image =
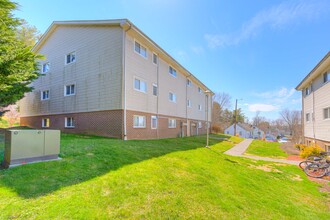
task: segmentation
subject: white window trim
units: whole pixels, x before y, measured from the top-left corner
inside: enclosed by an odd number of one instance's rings
[[[327,84],[330,80],[330,72],[327,72],[322,75],[323,77],[323,84]],[[325,83],[324,80],[324,75],[327,75],[327,80]]]
[[[187,79],[187,86],[191,87],[192,85],[192,81],[189,79]]]
[[[177,74],[178,74],[177,70],[170,65],[169,64],[168,72],[172,77],[177,78]],[[176,75],[173,75],[170,71],[171,67],[176,73]]]
[[[146,46],[142,44],[138,41],[135,39],[134,38],[134,43],[133,48],[134,52],[142,57],[147,60],[148,58],[148,50]],[[135,43],[138,43],[140,46],[141,48],[141,46],[145,48],[146,50],[146,56],[145,57],[140,53],[138,53],[135,49]]]
[[[198,106],[198,110],[201,111],[202,111],[202,105],[199,104]]]
[[[176,128],[176,119],[172,118],[169,118],[168,121],[168,128]],[[174,120],[174,126],[170,126],[170,121],[173,120]]]
[[[322,111],[323,115],[323,120],[327,120],[325,121],[330,120],[330,107],[326,107],[328,108],[323,108],[323,113]],[[329,109],[328,112],[328,118],[325,118],[324,115],[324,111],[325,109]]]
[[[308,113],[305,114],[305,119],[306,123],[309,123],[311,120],[311,115],[312,114]],[[309,115],[309,120],[307,120],[307,114]]]
[[[158,120],[157,116],[151,116],[151,129],[157,129],[158,127]],[[154,117],[156,120],[156,127],[153,127],[153,121]]]
[[[40,71],[44,74],[45,73],[49,73],[50,71],[50,62],[46,62],[44,63],[43,63],[41,68],[42,70]],[[44,65],[45,65],[48,64],[49,66],[49,67],[48,71],[44,71]]]
[[[76,53],[76,51],[72,51],[72,52],[66,54],[65,57],[65,65],[69,65],[76,62],[77,58]],[[75,55],[75,60],[69,63],[67,63],[67,55],[70,55],[73,54]]]
[[[74,128],[75,127],[74,122],[74,121],[73,117],[65,117],[65,128]],[[72,124],[74,124],[69,126],[67,125],[68,119],[68,118],[71,118],[72,120]]]
[[[177,103],[177,97],[175,93],[171,91],[169,91],[169,98],[168,96],[169,101],[173,103]],[[171,100],[170,97],[170,93],[172,93],[174,98],[175,95],[175,100]]]
[[[133,124],[133,128],[146,128],[146,116],[138,115],[133,115]],[[134,119],[136,117],[143,117],[145,122],[144,125],[145,126],[135,126],[134,123],[135,120]]]
[[[41,93],[41,101],[49,100],[50,98],[50,90],[49,89],[47,90],[42,90]],[[46,92],[44,91],[48,91],[48,98],[45,98],[44,100],[43,96],[43,92]]]
[[[138,77],[134,77],[133,83],[133,87],[135,91],[141,92],[146,94],[148,90],[147,82],[144,80]],[[140,90],[135,88],[135,80],[139,80],[140,81],[140,85],[141,85],[141,81],[143,81],[145,84],[146,91]]]
[[[198,91],[201,95],[202,94],[202,90],[201,87],[198,87]]]
[[[198,128],[201,129],[202,127],[202,122],[200,120],[198,123]]]
[[[68,84],[64,86],[64,95],[66,98],[66,96],[71,96],[76,95],[76,84]],[[69,94],[67,95],[66,92],[66,87],[68,86],[72,86],[70,85],[74,85],[74,93],[73,94]]]
[[[153,83],[152,86],[153,87],[152,90],[152,94],[153,96],[158,96],[158,85],[155,83]],[[157,94],[155,95],[154,94],[154,88],[155,86],[157,90]]]
[[[152,59],[152,63],[157,66],[159,61],[159,59],[158,54],[157,54],[153,52]],[[154,56],[157,56],[157,60],[156,58],[157,62],[155,63],[154,63]]]
[[[192,103],[190,99],[188,99],[187,102],[187,107],[191,108],[192,107]]]
[[[50,124],[50,119],[48,118],[42,118],[42,127],[44,128],[48,128]],[[48,127],[47,124],[44,123],[44,120],[47,120],[48,124]]]

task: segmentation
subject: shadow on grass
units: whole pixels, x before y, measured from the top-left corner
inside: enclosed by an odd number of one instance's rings
[[[31,164],[12,168],[7,170],[0,170],[0,186],[10,188],[23,198],[34,198],[45,195],[64,187],[80,183],[105,174],[111,171],[116,170],[126,165],[136,163],[156,157],[162,156],[166,154],[178,151],[184,151],[204,147],[206,138],[205,136],[155,140],[139,140],[125,141],[100,137],[66,134],[62,134],[61,139],[61,152],[60,156],[63,160],[40,163]],[[218,140],[210,140],[210,145],[222,142]],[[0,154],[3,155],[3,143],[0,143]]]

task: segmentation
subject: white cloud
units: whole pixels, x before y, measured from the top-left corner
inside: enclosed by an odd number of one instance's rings
[[[273,101],[283,102],[290,98],[291,97],[296,93],[296,90],[293,88],[290,89],[283,87],[277,90],[268,91],[260,93],[254,93],[254,97],[255,96],[268,99],[273,99]]]
[[[319,1],[298,0],[294,1],[286,1],[283,3],[261,11],[258,13],[251,19],[242,26],[238,34],[205,34],[204,37],[207,42],[208,46],[211,48],[221,47],[239,44],[242,41],[250,38],[258,34],[265,27],[269,27],[275,29],[282,29],[292,24],[301,23],[307,21],[313,20],[319,16],[323,13],[327,12],[329,6],[327,1]]]
[[[279,109],[278,107],[270,104],[264,104],[259,103],[255,104],[249,104],[248,106],[248,110],[252,112],[258,112],[256,111],[264,112],[268,112],[275,111]]]
[[[204,48],[201,46],[191,46],[190,48],[192,52],[193,52],[198,55],[200,55],[204,54]]]

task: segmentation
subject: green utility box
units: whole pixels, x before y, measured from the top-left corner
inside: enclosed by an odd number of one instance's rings
[[[60,151],[60,130],[7,130],[5,134],[5,146],[4,159],[2,165],[7,168],[13,166],[27,163],[59,159],[58,155]]]

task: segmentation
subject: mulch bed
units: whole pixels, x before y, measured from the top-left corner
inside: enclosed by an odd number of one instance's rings
[[[299,153],[300,153],[298,149],[293,146],[295,145],[291,142],[288,142],[284,143],[279,147],[289,155],[299,155]]]

